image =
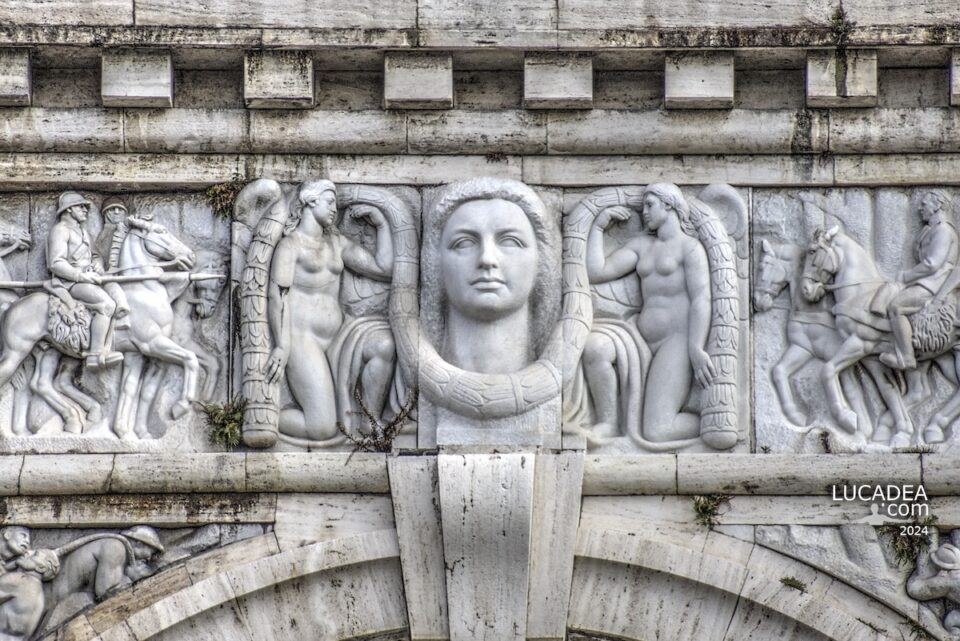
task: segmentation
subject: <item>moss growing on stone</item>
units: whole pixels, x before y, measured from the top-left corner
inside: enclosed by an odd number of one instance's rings
[[[780,581],[784,586],[792,588],[801,592],[801,593],[805,593],[807,588],[807,584],[799,579],[793,576],[785,576],[780,578]]]
[[[695,495],[692,500],[697,523],[711,529],[716,523],[716,519],[719,514],[719,509],[722,503],[729,501],[730,496],[726,495]]]
[[[922,520],[915,520],[909,524],[897,523],[890,523],[878,527],[878,534],[887,539],[891,546],[894,557],[899,565],[908,567],[915,563],[918,556],[928,550],[930,544],[929,535],[921,533],[915,534],[901,534],[901,530],[906,524],[908,531],[920,532],[935,527],[938,518],[932,515]]]
[[[210,442],[230,450],[237,448],[242,442],[242,432],[243,416],[247,403],[246,399],[238,397],[223,404],[205,404],[201,406],[208,426]]]
[[[247,182],[238,175],[235,175],[230,181],[216,184],[208,188],[206,192],[206,198],[214,213],[217,217],[228,220],[233,217],[234,202],[241,190],[246,186]]]

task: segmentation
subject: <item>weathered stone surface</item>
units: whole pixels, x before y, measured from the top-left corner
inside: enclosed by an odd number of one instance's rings
[[[99,74],[96,69],[87,68],[79,69],[64,69],[38,68],[34,66],[32,76],[32,106],[40,108],[60,108],[83,109],[99,108],[101,104]]]
[[[593,103],[594,81],[592,56],[579,54],[531,53],[526,56],[524,62],[524,92],[523,105],[529,109],[589,109]]]
[[[920,456],[916,454],[805,455],[751,454],[733,454],[723,457],[682,453],[677,455],[677,492],[681,494],[712,494],[815,495],[820,494],[831,495],[834,484],[867,484],[874,483],[918,486],[921,481]]]
[[[412,641],[450,638],[445,569],[442,553],[443,546],[437,461],[435,457],[413,457],[399,456],[389,458],[390,486],[397,529],[406,600],[410,625],[410,637]]]
[[[384,108],[389,109],[445,109],[452,108],[454,104],[453,83],[453,63],[450,55],[427,53],[397,53],[384,55]]]
[[[821,114],[808,115],[802,118],[793,110],[762,111],[737,109],[727,112],[669,112],[659,111],[593,110],[585,114],[562,113],[549,115],[548,136],[551,153],[576,155],[659,154],[769,154],[825,151],[828,147],[828,120]],[[699,133],[695,136],[689,134],[694,130]]]
[[[564,452],[559,454],[541,454],[536,456],[534,485],[533,516],[531,532],[526,634],[527,638],[564,640],[574,559],[574,549],[579,521],[584,460],[582,452]]]
[[[19,493],[19,481],[23,464],[23,456],[9,455],[0,457],[0,495],[5,496],[13,496]]]
[[[248,112],[241,110],[179,109],[159,110],[126,110],[123,114],[125,150],[129,152],[156,153],[179,153],[242,152],[250,149],[249,129],[250,117]]]
[[[395,530],[393,511],[389,497],[381,495],[341,494],[287,494],[278,496],[276,509],[277,513],[275,532],[280,549],[285,551],[318,542],[331,541],[357,534]]]
[[[438,459],[445,562],[447,570],[447,591],[451,641],[465,641],[469,639],[509,640],[526,638],[527,606],[531,525],[534,490],[534,456],[530,454],[466,455],[441,454]]]
[[[431,185],[456,180],[464,175],[489,175],[521,179],[521,160],[518,156],[494,157],[483,156],[367,155],[345,155],[339,156],[284,154],[227,155],[223,154],[167,155],[137,154],[9,154],[0,155],[0,179],[6,189],[54,190],[82,183],[92,188],[135,190],[144,189],[204,189],[213,184],[230,181],[237,172],[250,178],[266,174],[287,182],[300,180],[303,175],[321,175],[327,172],[331,180],[350,183],[365,182],[395,185]]]
[[[949,104],[952,106],[960,106],[960,50],[954,49],[951,53],[949,64]]]
[[[960,166],[960,154],[930,153],[928,154],[907,154],[885,155],[881,154],[863,155],[841,155],[834,158],[835,183],[839,185],[862,186],[886,185],[891,186],[913,186],[919,184],[955,185],[960,184],[960,175],[957,170]]]
[[[418,24],[422,44],[431,47],[475,47],[480,46],[547,47],[556,45],[557,5],[543,0],[524,0],[506,5],[490,3],[483,0],[428,0],[419,2]]]
[[[190,579],[194,583],[207,577],[212,576],[234,566],[254,561],[280,553],[280,548],[274,533],[270,533],[241,541],[206,553],[187,561],[184,567]]]
[[[49,2],[24,4],[18,0],[3,0],[0,4],[0,23],[11,25],[15,24],[56,25],[133,25],[134,0],[106,0],[102,2],[91,3],[83,0],[54,0]]]
[[[476,153],[543,154],[547,152],[547,125],[545,115],[519,111],[467,111],[457,110],[438,113],[415,114],[408,117],[408,148],[410,153],[425,154],[456,154],[467,148]]]
[[[831,185],[834,181],[834,159],[815,157],[793,157],[785,155],[730,156],[582,156],[565,158],[540,156],[526,157],[522,159],[524,181],[533,184],[556,185],[606,186],[613,184],[646,184],[671,180],[688,184],[703,184],[722,182],[734,185]],[[876,163],[892,161],[881,158],[864,157],[853,162]],[[861,180],[866,180],[866,172],[857,170]],[[888,166],[888,176],[893,168]],[[955,161],[944,159],[951,164]]]
[[[6,151],[31,152],[109,153],[123,151],[123,129],[121,113],[102,109],[69,109],[16,108],[4,110],[4,118],[0,128],[0,147]]]
[[[883,154],[953,152],[960,152],[960,116],[955,109],[944,108],[940,109],[881,109],[848,111],[839,109],[831,113],[829,124],[829,150],[839,154]]]
[[[508,69],[493,71],[480,70],[474,71],[460,71],[455,57],[454,59],[455,68],[454,79],[455,102],[457,109],[468,110],[495,110],[499,109],[510,110],[522,108],[523,92],[523,71]]]
[[[244,60],[244,100],[247,107],[256,109],[309,108],[314,105],[314,67],[311,53],[304,51],[267,51],[247,51]]]
[[[137,23],[145,25],[169,25],[182,26],[302,28],[306,26],[321,25],[328,28],[351,29],[361,28],[370,29],[411,28],[415,26],[416,10],[416,0],[399,0],[387,6],[367,0],[345,5],[337,1],[305,2],[301,0],[256,0],[239,7],[228,0],[214,0],[203,5],[186,5],[176,0],[137,0]]]
[[[272,523],[275,517],[276,496],[268,494],[194,494],[142,495],[132,496],[107,494],[102,496],[54,497],[7,497],[0,502],[1,524],[6,525],[14,523],[34,527],[124,527],[132,523],[141,523],[167,527],[182,527],[212,523]]]
[[[28,455],[23,457],[23,466],[20,476],[19,493],[23,495],[49,495],[100,494],[109,490],[114,462],[113,455]]]
[[[111,482],[111,491],[127,493],[142,492],[188,492],[211,491],[234,492],[245,490],[246,474],[244,459],[234,454],[185,454],[174,457],[148,454],[122,454],[116,456]]]
[[[668,55],[665,64],[665,79],[664,102],[666,109],[712,109],[731,108],[734,104],[734,58],[732,52],[719,52],[717,53],[677,53]]]
[[[846,49],[841,52],[830,50],[810,50],[807,55],[806,93],[808,107],[868,107],[877,105],[878,86],[877,81],[877,51],[868,49]]]
[[[390,490],[385,455],[367,453],[344,453],[322,452],[300,453],[271,453],[251,452],[246,455],[246,486],[248,491],[303,492],[357,492],[384,493]]]
[[[677,460],[675,455],[648,455],[643,456],[627,455],[591,455],[584,460],[583,491],[584,496],[605,495],[658,494],[671,494],[677,492]]]
[[[31,104],[32,88],[32,74],[30,52],[26,49],[0,49],[0,106],[27,106]]]
[[[406,152],[406,122],[402,114],[373,111],[358,112],[354,111],[333,112],[312,110],[308,111],[258,111],[250,113],[250,145],[252,151],[270,153],[348,154],[352,153],[373,154],[400,154]]]
[[[683,0],[657,10],[644,12],[637,11],[635,4],[627,0],[602,1],[592,0],[561,0],[559,12],[559,29],[594,29],[603,30],[657,28],[661,29],[700,26],[726,26],[742,28],[768,27],[794,25],[825,24],[833,7],[825,0],[807,2],[800,0],[786,0],[777,3],[775,11],[771,11],[763,3],[750,0],[733,4],[718,0],[703,2],[692,0]]]
[[[173,106],[173,67],[170,52],[120,50],[118,51],[105,51],[102,56],[101,79],[101,90],[102,104],[106,107],[168,108]]]

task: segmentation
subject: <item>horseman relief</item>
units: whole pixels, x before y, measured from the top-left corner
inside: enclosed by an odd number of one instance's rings
[[[954,423],[960,415],[960,395],[957,365],[957,289],[960,284],[960,255],[953,194],[941,189],[892,190],[890,189],[765,194],[759,198],[755,233],[758,239],[754,296],[758,346],[757,423],[758,444],[778,449],[862,451],[899,449],[926,446],[947,447],[953,440]],[[774,323],[785,323],[786,334],[781,336]],[[776,405],[786,420],[776,424]]]
[[[688,194],[671,183],[636,187],[605,188],[583,197],[567,217],[568,234],[579,236],[593,311],[592,326],[582,345],[582,360],[565,393],[565,433],[584,437],[588,449],[599,452],[721,451],[747,447],[749,418],[746,400],[747,382],[746,246],[747,206],[740,192],[727,185],[716,185]]]
[[[28,213],[32,228],[48,230],[45,238],[36,240],[24,229],[0,235],[0,259],[27,251],[26,269],[0,269],[0,382],[2,386],[0,448],[11,450],[41,446],[50,450],[123,451],[172,446],[206,450],[198,419],[193,419],[197,403],[215,400],[222,363],[226,345],[217,345],[218,330],[209,331],[212,340],[198,340],[204,320],[213,314],[227,277],[222,245],[227,235],[208,234],[200,254],[187,245],[182,222],[188,216],[208,216],[207,229],[217,226],[207,208],[183,198],[134,197],[135,206],[118,197],[97,198],[69,190],[56,196],[52,206],[39,198]]]

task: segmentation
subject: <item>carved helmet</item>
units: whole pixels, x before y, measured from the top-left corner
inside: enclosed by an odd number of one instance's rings
[[[71,207],[78,205],[85,205],[92,208],[93,203],[85,198],[77,192],[71,191],[67,191],[60,195],[58,202],[57,216],[59,217],[62,213]]]
[[[156,532],[152,527],[144,525],[139,525],[126,530],[121,533],[124,537],[144,544],[152,548],[162,554],[165,550]]]
[[[124,202],[119,197],[115,196],[110,196],[104,200],[100,208],[101,212],[105,212],[111,208],[121,208],[127,213],[128,209]]]
[[[960,569],[960,548],[950,543],[945,543],[931,553],[930,558],[934,565],[943,570],[956,570]]]

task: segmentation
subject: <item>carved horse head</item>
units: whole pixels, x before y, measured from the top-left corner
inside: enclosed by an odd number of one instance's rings
[[[802,275],[802,289],[803,295],[809,302],[819,302],[826,294],[828,285],[840,269],[842,262],[842,257],[833,240],[841,230],[837,225],[827,230],[820,228],[815,231],[805,259]]]
[[[782,258],[777,254],[776,249],[768,240],[764,239],[760,241],[760,256],[758,264],[756,284],[754,288],[754,307],[756,311],[761,312],[767,311],[773,307],[773,301],[789,283],[792,277],[789,261]]]
[[[168,266],[184,271],[191,269],[196,264],[196,254],[174,235],[157,226],[148,230],[136,228],[129,231],[122,246],[120,264],[123,274],[144,273],[145,270],[162,268]]]

